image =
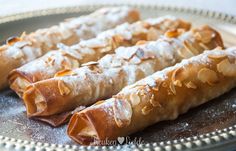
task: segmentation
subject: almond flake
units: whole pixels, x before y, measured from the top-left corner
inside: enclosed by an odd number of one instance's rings
[[[18,50],[14,53],[12,57],[15,59],[19,59],[23,57],[24,57],[24,54],[23,53],[20,49],[16,49]]]
[[[232,77],[236,76],[236,64],[231,64],[228,59],[225,59],[222,61],[218,64],[217,63],[217,68],[218,72],[222,73],[224,76],[228,76]]]
[[[117,126],[121,128],[124,127],[128,126],[130,124],[132,115],[132,108],[129,102],[125,100],[121,100],[113,98],[115,99],[114,102],[113,108],[115,123],[116,121]]]
[[[17,37],[11,37],[9,38],[8,38],[6,42],[8,46],[9,45],[12,46],[14,44],[19,41],[21,41],[21,38]]]
[[[70,75],[75,75],[75,74],[72,70],[68,69],[63,69],[65,70],[62,70],[58,72],[53,76],[56,77],[60,77]]]
[[[148,115],[153,109],[153,107],[151,106],[146,105],[148,106],[144,106],[141,111],[142,111],[143,116],[144,115]]]
[[[186,84],[185,84],[187,88],[197,89],[196,88],[198,87],[191,81],[189,82]]]
[[[161,104],[157,101],[154,99],[154,95],[152,94],[150,101],[150,103],[151,103],[153,107],[161,107]]]
[[[205,50],[209,50],[208,46],[203,43],[200,42],[199,44],[200,46],[201,47]]]
[[[172,29],[174,30],[168,30],[164,35],[169,38],[175,38],[179,36],[179,33],[177,29]]]
[[[139,104],[140,103],[140,99],[138,95],[134,93],[133,92],[130,96],[130,99],[132,106],[135,106]]]
[[[187,40],[186,39],[183,43],[185,48],[189,51],[194,55],[195,55],[199,54],[198,50],[192,45],[194,44],[192,44]]]
[[[159,35],[156,29],[152,27],[148,30],[147,36],[147,40],[150,41],[157,40],[159,36]]]
[[[170,83],[169,87],[171,91],[174,95],[176,95],[176,91],[175,87],[173,83]]]
[[[147,43],[147,41],[143,40],[141,40],[137,42],[136,45],[143,45]]]
[[[58,83],[58,87],[59,91],[62,96],[67,95],[72,91],[68,88],[70,87],[67,87],[65,83],[63,81],[59,80]]]
[[[207,68],[202,68],[198,73],[197,78],[198,76],[198,78],[201,82],[210,84],[211,85],[217,82],[219,81],[217,80],[219,80],[216,72]]]
[[[182,84],[180,80],[177,80],[173,82],[174,85],[180,87],[182,87]]]
[[[220,53],[216,54],[210,54],[209,53],[208,58],[218,60],[219,59],[223,59],[227,58],[227,55],[223,53]]]
[[[90,61],[90,62],[85,63],[80,66],[85,66],[96,65],[100,63],[94,61]]]

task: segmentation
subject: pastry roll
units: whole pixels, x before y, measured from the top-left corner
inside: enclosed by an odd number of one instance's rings
[[[61,45],[61,50],[57,51],[52,51],[48,53],[42,57],[35,60],[23,66],[12,71],[9,76],[10,86],[20,97],[27,86],[32,83],[53,77],[55,73],[61,70],[66,69],[71,69],[79,67],[80,65],[89,61],[96,61],[100,58],[109,53],[113,53],[116,48],[120,46],[129,46],[134,45],[137,41],[142,40],[155,40],[162,34],[166,31],[170,29],[175,29],[180,28],[189,31],[191,24],[171,16],[162,17],[153,19],[149,19],[131,24],[126,23],[115,28],[104,32],[98,35],[96,38],[85,41],[81,41],[80,43],[70,47],[68,47]]]
[[[107,139],[113,140],[120,136],[126,136],[141,130],[160,121],[167,120],[174,120],[181,114],[186,112],[191,108],[198,106],[219,96],[230,90],[236,86],[236,48],[231,48],[226,50],[217,50],[207,51],[197,56],[184,60],[176,65],[155,73],[133,84],[122,89],[118,94],[107,100],[101,101],[94,105],[74,114],[69,123],[68,130],[68,134],[72,139],[81,144],[99,144],[99,141]]]
[[[43,55],[47,52],[51,50],[56,48],[56,44],[61,43],[65,44],[70,45],[77,43],[82,39],[88,39],[96,36],[98,33],[114,27],[125,22],[136,22],[139,18],[139,12],[132,8],[126,7],[113,7],[109,8],[104,8],[100,9],[89,15],[76,18],[70,19],[57,25],[50,27],[51,28],[40,29],[27,35],[25,33],[20,37],[16,37],[8,39],[6,44],[0,47],[0,57],[1,61],[0,64],[0,68],[3,69],[0,74],[0,88],[3,88],[7,86],[7,76],[10,71],[22,65],[39,57]]]
[[[27,87],[24,93],[23,98],[26,107],[28,117],[39,116],[47,116],[52,115],[66,111],[72,110],[79,106],[85,106],[90,105],[101,99],[108,98],[117,93],[124,87],[133,83],[155,72],[156,71],[175,64],[185,58],[188,58],[201,53],[206,49],[212,49],[218,46],[223,46],[220,35],[213,29],[208,26],[205,26],[201,28],[194,29],[188,32],[183,32],[176,30],[165,33],[166,35],[155,41],[131,47],[120,47],[116,49],[116,53],[107,55],[97,62],[89,62],[82,65],[83,67],[72,70],[64,70],[57,73],[54,78],[49,79],[37,82]]]

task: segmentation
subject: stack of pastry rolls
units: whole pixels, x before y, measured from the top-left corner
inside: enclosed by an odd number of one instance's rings
[[[76,18],[69,19],[64,22],[62,22],[58,25],[53,26],[49,28],[41,29],[38,30],[29,34],[23,34],[19,37],[14,37],[8,39],[6,44],[0,47],[0,57],[1,61],[0,64],[0,68],[3,69],[0,74],[0,89],[4,88],[8,85],[7,80],[7,76],[11,70],[12,70],[43,55],[49,51],[58,48],[55,46],[59,43],[63,43],[67,45],[71,45],[77,43],[82,39],[87,39],[95,37],[99,33],[108,29],[113,28],[118,25],[127,22],[131,23],[139,20],[139,12],[133,8],[125,7],[112,7],[110,8],[104,8],[100,9],[89,15]]]
[[[73,115],[68,126],[68,134],[72,139],[81,144],[90,144],[97,143],[102,140],[109,139],[115,139],[120,136],[126,136],[141,130],[160,121],[176,119],[179,115],[185,113],[191,108],[198,106],[223,94],[236,86],[236,47],[223,50],[217,50],[207,51],[197,56],[184,60],[176,65],[155,73],[133,84],[122,89],[118,94],[107,100],[98,102],[98,103],[80,112]]]
[[[180,19],[170,16],[164,16],[164,17],[149,19],[143,21],[139,21],[133,24],[125,23],[113,29],[111,29],[100,34],[95,38],[88,40],[82,41],[79,43],[70,47],[62,45],[60,50],[52,51],[49,52],[43,56],[21,67],[14,70],[10,73],[8,78],[10,83],[10,87],[21,97],[26,87],[32,83],[46,79],[52,78],[58,71],[72,69],[80,67],[81,64],[91,61],[96,61],[105,55],[110,53],[114,53],[115,49],[121,46],[130,46],[135,45],[135,43],[141,40],[149,41],[158,39],[160,35],[164,34],[167,30],[182,29],[186,31],[190,29],[191,24]]]
[[[159,70],[175,64],[183,59],[192,57],[201,53],[207,49],[213,49],[218,46],[224,47],[220,35],[215,30],[208,26],[202,26],[204,27],[192,29],[189,33],[182,30],[172,30],[167,32],[156,41],[150,42],[141,42],[137,45],[132,47],[121,47],[117,49],[114,54],[108,54],[96,62],[90,62],[85,64],[80,68],[62,71],[56,74],[54,78],[41,81],[34,83],[27,87],[24,93],[23,98],[27,110],[27,114],[29,117],[53,115],[74,109],[79,106],[87,106],[93,104],[98,100],[108,98],[117,93],[124,87],[133,83]]]

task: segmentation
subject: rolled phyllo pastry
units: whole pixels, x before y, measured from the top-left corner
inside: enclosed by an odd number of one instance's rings
[[[213,29],[208,26],[205,26],[201,28],[194,29],[188,32],[183,32],[178,30],[170,31],[156,41],[146,43],[142,42],[135,46],[131,47],[120,47],[117,49],[115,54],[110,54],[105,56],[97,62],[89,62],[82,65],[83,67],[72,70],[64,70],[57,73],[54,78],[41,81],[34,83],[27,87],[23,95],[23,99],[26,106],[27,114],[29,117],[38,116],[48,116],[74,109],[79,106],[85,106],[93,104],[98,100],[108,98],[117,93],[124,87],[133,83],[155,72],[164,68],[175,64],[185,58],[188,58],[201,53],[208,48],[208,49],[212,49],[218,46],[223,46],[220,35]]]
[[[113,140],[121,136],[125,136],[142,130],[151,125],[164,120],[174,120],[181,114],[185,113],[191,108],[198,106],[215,98],[227,92],[236,86],[236,48],[232,48],[225,50],[217,50],[207,51],[197,56],[184,60],[176,65],[155,73],[133,84],[122,89],[118,94],[107,100],[98,102],[98,103],[81,111],[73,115],[69,123],[68,130],[68,134],[72,139],[81,144],[99,144],[99,141],[107,139]]]
[[[78,68],[80,65],[89,61],[96,61],[100,58],[109,53],[113,53],[116,48],[120,46],[129,46],[134,45],[137,41],[142,40],[150,41],[155,40],[163,33],[168,30],[180,29],[189,30],[191,25],[189,23],[171,16],[167,16],[158,18],[149,19],[131,24],[126,23],[115,28],[104,32],[98,35],[96,38],[85,41],[82,41],[78,44],[69,47],[62,45],[60,50],[54,51],[49,52],[42,57],[35,60],[23,66],[12,71],[9,76],[10,86],[20,97],[27,86],[32,83],[53,77],[55,73],[61,70],[65,69],[69,69]]]
[[[22,34],[22,36],[8,39],[6,44],[0,47],[0,57],[1,61],[0,64],[0,68],[3,69],[0,74],[0,88],[3,88],[7,86],[7,76],[10,71],[18,67],[43,55],[49,51],[56,48],[57,43],[63,43],[69,45],[77,43],[82,39],[88,39],[94,37],[99,33],[106,30],[114,27],[125,22],[136,22],[139,18],[139,12],[132,8],[126,7],[112,7],[110,8],[104,8],[100,9],[89,15],[76,18],[69,19],[64,22],[62,22],[58,25],[53,26],[49,28],[41,29],[26,35],[27,34]]]

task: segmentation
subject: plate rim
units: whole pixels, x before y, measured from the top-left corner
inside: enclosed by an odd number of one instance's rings
[[[0,135],[0,149],[9,150],[36,150],[40,149],[53,150],[62,150],[66,149],[71,150],[104,150],[102,149],[111,150],[118,150],[128,148],[146,150],[152,149],[156,150],[167,151],[191,150],[206,149],[218,149],[214,146],[220,143],[223,143],[223,145],[229,145],[229,140],[233,140],[233,142],[236,142],[236,124],[233,126],[219,130],[196,136],[189,137],[181,139],[177,139],[169,141],[155,142],[136,145],[134,144],[128,145],[106,146],[83,146],[71,145],[57,144],[45,143],[23,140],[14,138],[10,138],[5,136]],[[99,4],[91,5],[93,4],[85,5],[81,5],[65,7],[59,7],[47,9],[43,9],[34,11],[29,11],[21,13],[17,13],[0,17],[0,24],[21,20],[38,17],[59,14],[66,14],[84,12],[89,12],[93,10],[97,9],[101,7],[118,6],[124,5],[144,9],[154,9],[162,11],[174,11],[184,13],[190,13],[194,15],[198,15],[202,17],[207,17],[215,19],[236,25],[236,16],[227,14],[227,13],[213,11],[194,8],[189,8],[174,6],[154,4],[141,4],[123,3],[121,4],[111,4],[107,5],[103,4]]]

